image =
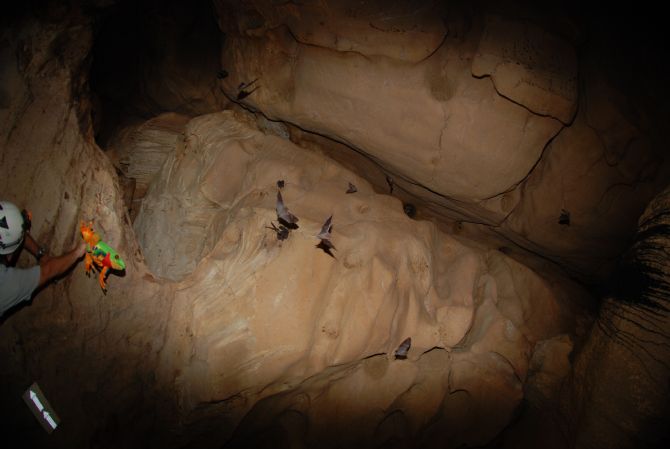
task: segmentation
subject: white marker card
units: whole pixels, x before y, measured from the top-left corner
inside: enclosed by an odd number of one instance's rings
[[[49,435],[58,427],[60,420],[37,384],[38,383],[33,383],[25,392],[22,397],[38,421]]]

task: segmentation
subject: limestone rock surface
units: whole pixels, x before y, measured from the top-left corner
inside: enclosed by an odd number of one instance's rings
[[[485,21],[485,28],[472,63],[472,71],[475,76],[490,76],[499,93],[517,103],[524,105],[537,114],[552,116],[567,124],[571,122],[577,107],[577,56],[574,48],[566,40],[536,26],[520,21],[514,21],[497,16],[488,16]]]
[[[388,169],[441,194],[464,200],[477,201],[505,191],[520,181],[534,165],[547,141],[561,129],[561,121],[539,116],[499,96],[489,79],[474,79],[471,74],[471,61],[477,36],[470,33],[466,41],[446,39],[425,58],[415,62],[376,55],[384,51],[381,43],[365,52],[351,52],[303,43],[284,27],[267,27],[250,37],[246,33],[227,29],[227,43],[223,50],[222,63],[231,75],[222,81],[222,88],[233,98],[238,95],[238,85],[257,79],[254,93],[245,98],[245,103],[275,119],[280,119],[349,144],[383,163]],[[364,11],[354,17],[348,17],[341,10],[339,20],[369,30],[367,36],[379,33],[370,25],[374,11]],[[396,33],[410,42],[412,33],[401,29]],[[417,26],[420,16],[412,16],[412,23]],[[235,23],[244,23],[244,17],[239,17]]]
[[[373,431],[401,403],[413,433],[420,431],[442,408],[468,406],[473,415],[458,414],[463,427],[450,444],[484,444],[508,423],[520,401],[534,343],[568,331],[574,323],[565,313],[569,307],[536,275],[496,251],[486,251],[446,236],[429,223],[408,219],[397,200],[374,192],[366,182],[320,155],[304,150],[277,136],[262,134],[240,114],[226,112],[197,117],[186,126],[184,142],[178,143],[144,199],[135,227],[150,268],[178,282],[166,341],[164,373],[181,366],[176,382],[187,419],[215,419],[223,403],[234,421],[249,413],[241,425],[250,438],[271,422],[297,421],[313,442],[359,420],[351,440],[375,442]],[[281,192],[286,206],[301,219],[283,242],[267,226],[276,219],[275,206],[278,180],[285,180]],[[326,217],[333,215],[333,258],[317,247],[316,235]],[[396,347],[409,335],[413,344],[407,361],[391,360]],[[443,405],[421,406],[435,382],[444,393]],[[152,251],[171,238],[177,250]],[[428,372],[416,378],[416,363],[429,365]],[[517,295],[518,284],[531,293],[532,299]],[[358,193],[346,195],[349,180],[358,186]],[[289,406],[298,396],[303,405],[297,410]],[[333,416],[332,407],[351,411]],[[356,406],[363,391],[369,399]],[[469,393],[452,397],[454,390]]]
[[[428,1],[393,7],[385,14],[386,2],[371,3],[353,13],[348,3],[321,2],[308,5],[288,3],[276,8],[273,2],[254,0],[239,8],[223,0],[216,2],[220,28],[226,35],[220,62],[230,75],[219,84],[228,97],[274,120],[285,121],[301,129],[338,141],[373,161],[358,172],[372,178],[371,171],[393,178],[397,195],[419,206],[425,215],[454,222],[475,224],[469,235],[488,233],[505,246],[509,241],[528,254],[541,254],[584,280],[602,282],[612,271],[614,261],[635,229],[634,219],[667,179],[670,167],[660,150],[668,144],[651,129],[651,123],[663,124],[663,114],[627,98],[621,80],[629,69],[622,59],[620,66],[601,61],[599,55],[615,53],[605,37],[594,36],[582,48],[576,25],[559,14],[515,14],[490,4],[472,11]],[[386,14],[389,23],[399,21],[383,40],[376,22]],[[627,84],[650,82],[643,77]],[[578,73],[584,89],[578,91]],[[244,88],[251,80],[255,90]],[[586,55],[578,61],[579,48]],[[443,29],[436,25],[440,16]]]
[[[646,430],[667,410],[667,392],[655,378],[667,379],[667,319],[607,302],[594,329],[581,308],[590,296],[562,276],[537,273],[507,256],[508,247],[465,240],[462,223],[451,228],[407,217],[398,198],[380,193],[365,178],[326,157],[315,139],[309,151],[290,142],[295,133],[271,118],[299,124],[367,152],[396,180],[396,194],[412,190],[479,223],[550,258],[582,259],[613,240],[624,240],[632,216],[665,179],[662,153],[647,136],[653,120],[629,105],[610,84],[586,71],[585,88],[589,95],[568,128],[563,121],[572,107],[551,89],[502,91],[510,73],[485,35],[500,26],[479,20],[433,20],[437,11],[427,2],[418,11],[393,1],[386,15],[337,7],[323,24],[304,25],[299,15],[323,16],[317,5],[303,12],[297,2],[282,3],[280,13],[268,18],[261,2],[248,2],[243,15],[227,18],[242,26],[229,35],[223,61],[237,61],[220,84],[233,99],[240,82],[258,77],[259,88],[244,103],[267,114],[263,119],[238,110],[191,117],[157,114],[118,134],[112,149],[97,146],[88,71],[94,36],[90,9],[55,2],[17,18],[0,36],[0,189],[7,198],[33,211],[33,235],[57,255],[76,244],[79,219],[93,219],[97,230],[125,257],[127,272],[110,276],[106,295],[79,265],[64,278],[37,293],[33,301],[0,321],[0,421],[6,434],[20,434],[28,447],[322,447],[325,440],[357,447],[453,447],[495,445],[535,447],[550,436],[561,436],[552,412],[567,420],[574,442],[552,437],[548,447],[638,446],[659,436]],[[169,75],[148,88],[157,107],[197,113],[223,103],[211,97],[209,68],[180,76],[190,53],[176,50]],[[51,436],[42,432],[20,396],[36,380],[65,424]],[[284,180],[284,201],[301,220],[285,241],[265,226],[275,220],[276,181]],[[333,213],[333,258],[317,247],[316,232]],[[138,214],[133,224],[122,187],[123,178],[136,179]],[[473,59],[478,51],[497,62],[473,78]],[[395,348],[409,335],[413,341],[407,360],[393,359]],[[570,213],[570,226],[555,223],[563,208]],[[415,10],[426,28],[412,27]],[[358,193],[345,194],[349,181],[357,185]],[[535,429],[523,438],[513,429]],[[33,265],[33,258],[23,257],[19,266]]]

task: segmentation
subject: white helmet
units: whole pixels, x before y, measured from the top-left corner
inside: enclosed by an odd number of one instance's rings
[[[23,240],[25,223],[24,218],[20,210],[12,203],[5,201],[0,201],[0,254],[11,254],[19,247]]]

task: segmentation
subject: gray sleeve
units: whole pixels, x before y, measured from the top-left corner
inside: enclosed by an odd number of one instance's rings
[[[28,269],[11,268],[0,266],[0,315],[4,315],[7,310],[19,303],[30,299],[33,292],[39,285],[40,273],[40,266],[37,265]]]

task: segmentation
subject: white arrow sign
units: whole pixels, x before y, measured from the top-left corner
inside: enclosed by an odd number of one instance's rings
[[[33,383],[25,392],[23,395],[24,400],[31,410],[38,421],[47,432],[51,433],[56,429],[59,424],[59,419],[41,390],[37,383]]]

